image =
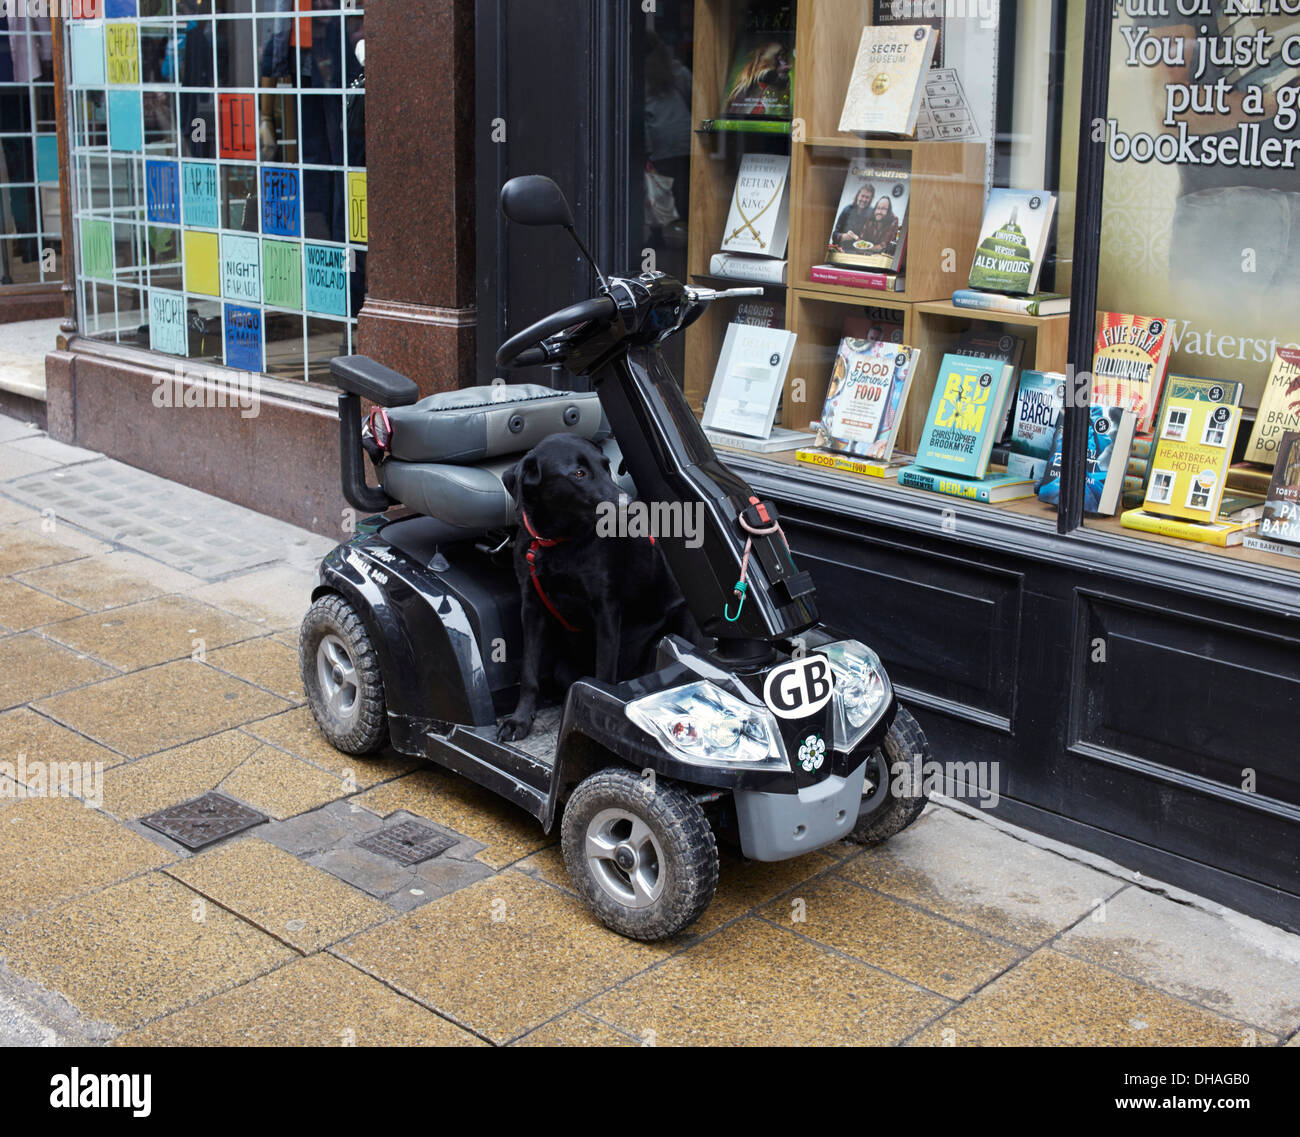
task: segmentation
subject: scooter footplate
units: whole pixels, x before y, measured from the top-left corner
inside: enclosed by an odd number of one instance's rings
[[[526,739],[508,744],[516,749],[521,750],[537,761],[553,767],[561,719],[561,707],[543,709],[536,716],[532,730]]]

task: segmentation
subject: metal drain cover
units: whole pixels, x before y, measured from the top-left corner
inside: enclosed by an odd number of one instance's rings
[[[210,792],[196,799],[167,808],[141,819],[143,824],[167,836],[191,850],[198,850],[230,836],[267,821],[266,816],[237,801],[217,792]]]
[[[410,866],[438,855],[452,847],[457,842],[428,826],[412,820],[393,827],[380,830],[357,842],[358,846],[406,866]]]

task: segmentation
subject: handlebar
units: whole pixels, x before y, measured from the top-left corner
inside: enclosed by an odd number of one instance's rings
[[[517,334],[500,347],[496,356],[496,362],[501,368],[530,366],[548,361],[548,355],[539,345],[547,338],[575,325],[603,318],[613,318],[617,313],[617,303],[609,296],[602,296],[574,304],[539,321]]]
[[[574,304],[535,323],[510,339],[499,348],[496,357],[496,364],[502,368],[520,368],[551,363],[555,357],[544,345],[544,341],[566,329],[600,319],[611,320],[619,314],[619,306],[612,296],[606,295]],[[688,319],[682,320],[675,330],[679,331],[715,300],[765,295],[762,287],[742,287],[719,291],[691,286],[683,289],[684,296],[697,311]]]

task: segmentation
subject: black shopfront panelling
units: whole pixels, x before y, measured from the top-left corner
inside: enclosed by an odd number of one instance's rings
[[[939,508],[923,500],[829,487],[825,481],[766,461],[740,464],[753,485],[779,503],[798,561],[815,575],[823,618],[878,649],[901,693],[926,727],[938,762],[998,761],[1001,816],[1100,853],[1139,871],[1300,930],[1300,595],[1289,573],[1218,568],[1213,557],[1082,531],[1064,537],[984,511]]]

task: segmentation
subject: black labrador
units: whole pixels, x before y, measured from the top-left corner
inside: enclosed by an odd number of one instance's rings
[[[659,638],[671,631],[698,643],[699,632],[661,552],[651,538],[618,536],[610,515],[622,492],[612,477],[608,459],[596,444],[576,436],[559,434],[544,439],[502,477],[515,500],[519,527],[514,547],[514,563],[521,591],[523,643],[519,701],[514,712],[499,722],[498,740],[521,740],[529,734],[535,717],[541,676],[552,673],[562,680],[590,674],[610,684],[649,670]]]

